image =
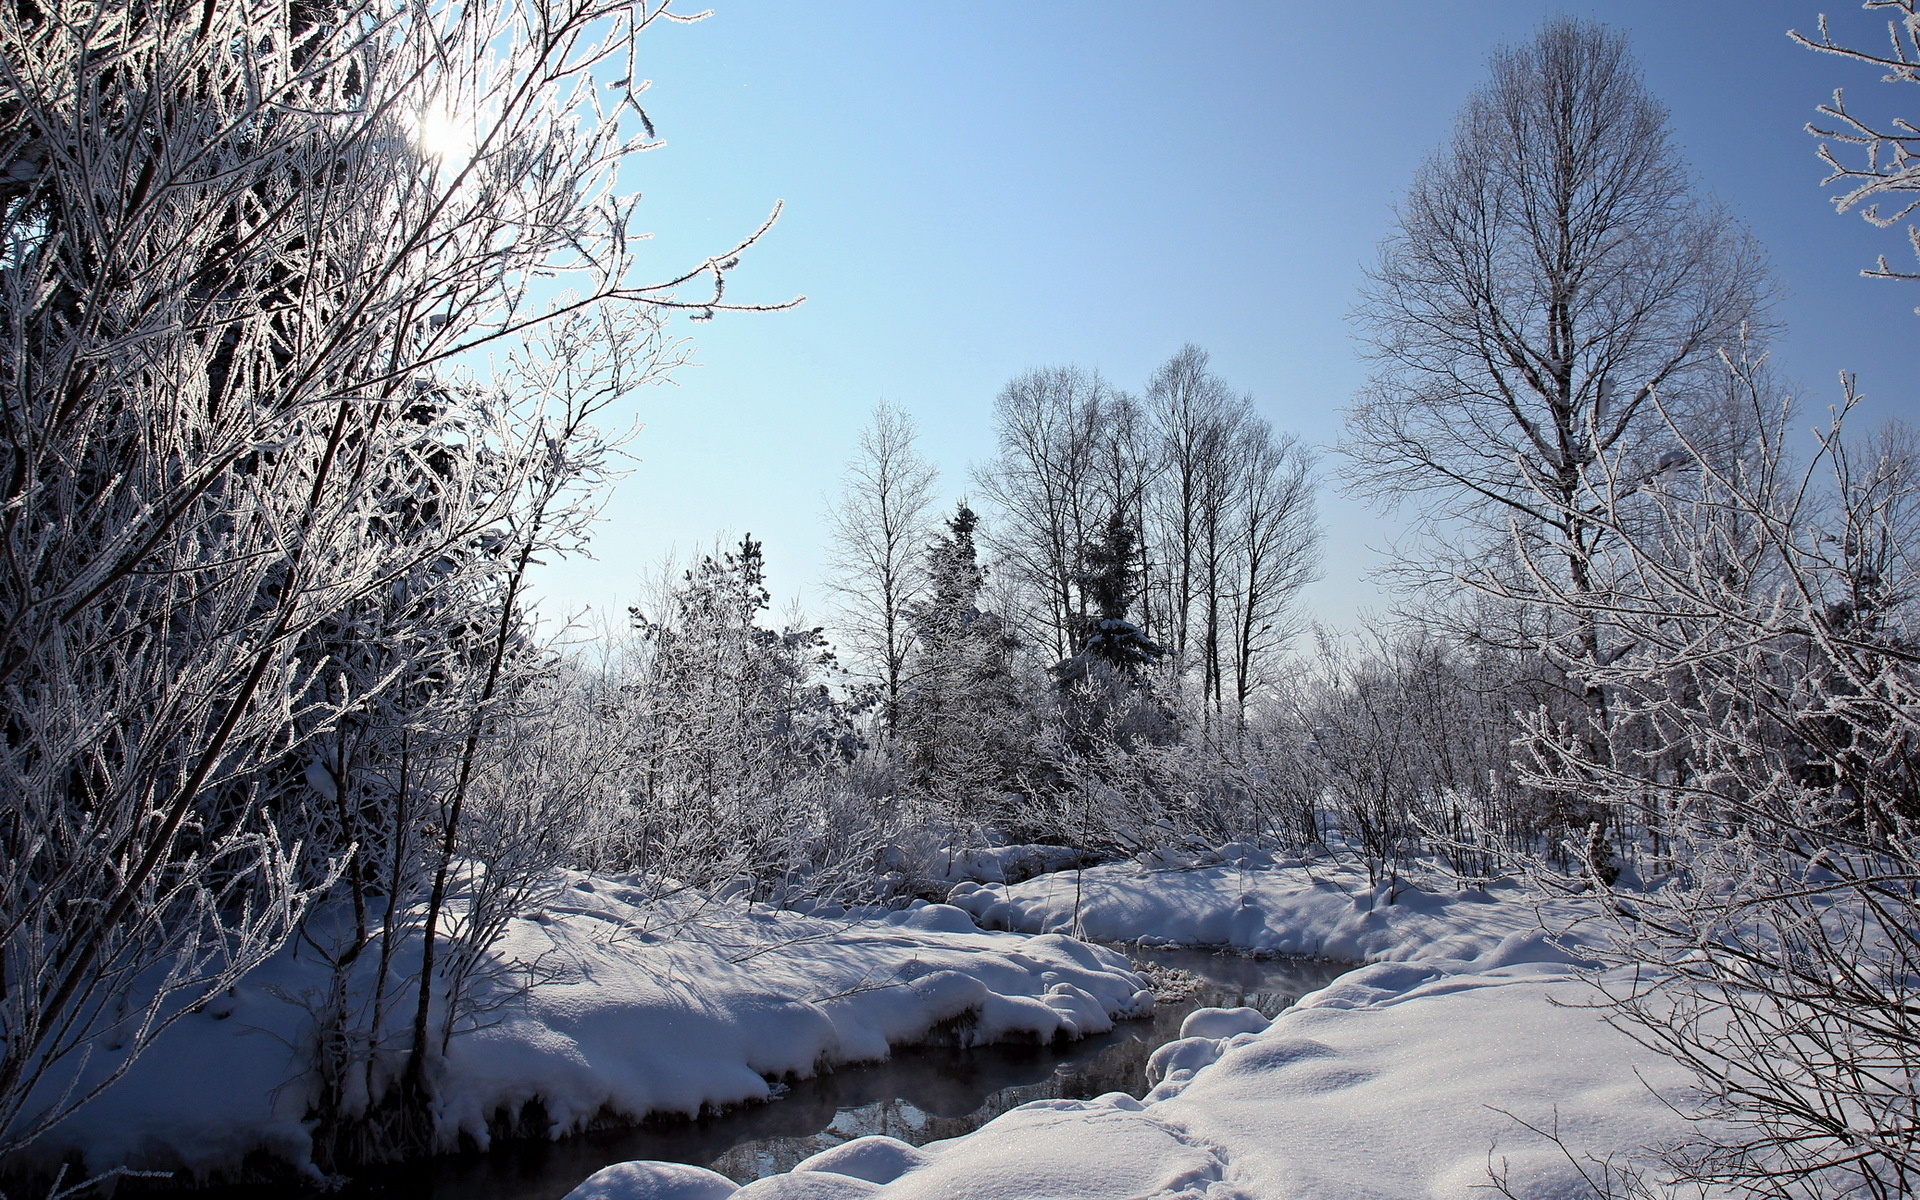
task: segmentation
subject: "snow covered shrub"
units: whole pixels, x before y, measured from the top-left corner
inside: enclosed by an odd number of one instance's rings
[[[263,960],[341,868],[364,901],[373,879],[345,859],[388,827],[364,823],[354,780],[324,774],[344,753],[301,743],[350,723],[411,749],[409,734],[374,713],[373,695],[422,684],[442,640],[414,624],[441,568],[495,556],[470,614],[517,622],[508,581],[565,517],[549,486],[601,451],[581,416],[611,396],[583,372],[626,392],[672,360],[656,331],[663,306],[711,310],[731,252],[664,286],[634,279],[629,200],[613,192],[620,164],[647,144],[632,88],[606,113],[604,77],[631,63],[635,37],[664,6],[611,3],[126,5],[45,0],[0,11],[0,475],[0,694],[6,728],[0,797],[0,1154],[22,1146],[108,1083],[179,1013]],[[434,855],[447,863],[495,683],[484,652],[451,731]],[[613,302],[609,343],[569,335],[497,366],[481,403],[456,404],[455,358]],[[333,667],[327,641],[375,626],[392,658]],[[329,866],[304,874],[294,828],[319,834]],[[406,751],[381,751],[377,772],[398,800]],[[317,761],[319,788],[287,786],[276,765]],[[714,290],[683,302],[670,289],[704,275]],[[575,290],[529,292],[534,278],[557,274]]]
[[[1516,850],[1524,853],[1559,817],[1514,778],[1511,743],[1521,730],[1514,714],[1552,701],[1560,690],[1544,677],[1538,654],[1465,643],[1417,620],[1394,632],[1341,641],[1323,633],[1312,666],[1288,696],[1289,719],[1308,739],[1296,768],[1312,780],[1325,825],[1361,854],[1375,880],[1426,850],[1448,855],[1463,875],[1485,878]]]
[[[1665,850],[1650,887],[1612,888],[1616,961],[1649,969],[1609,994],[1616,1022],[1641,1041],[1697,1071],[1707,1115],[1730,1132],[1675,1150],[1674,1161],[1688,1176],[1770,1195],[1899,1197],[1920,1186],[1920,680],[1920,451],[1902,428],[1857,443],[1846,437],[1844,408],[1821,435],[1811,466],[1794,469],[1783,445],[1791,407],[1770,401],[1753,362],[1730,362],[1760,432],[1751,452],[1729,463],[1701,451],[1676,427],[1684,467],[1649,480],[1624,465],[1600,500],[1619,552],[1606,563],[1606,588],[1555,597],[1601,621],[1630,651],[1588,671],[1621,720],[1653,732],[1644,749],[1597,763],[1559,730],[1537,728],[1538,784],[1581,789],[1623,815],[1657,820]]]
[[[838,663],[820,628],[790,623],[774,629],[760,623],[769,603],[761,544],[748,536],[733,550],[706,555],[644,610],[633,609],[634,636],[624,661],[617,664],[620,712],[628,744],[632,826],[617,837],[627,848],[619,869],[654,872],[704,886],[745,876],[761,891],[861,848],[874,851],[875,816],[844,803],[846,774],[864,748],[854,724],[854,708],[832,692]],[[833,825],[851,814],[857,819],[836,831]]]

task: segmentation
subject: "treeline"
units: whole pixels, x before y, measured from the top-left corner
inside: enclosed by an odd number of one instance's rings
[[[1293,630],[1292,601],[1312,574],[1317,540],[1310,455],[1210,372],[1204,352],[1189,346],[1156,373],[1139,399],[1078,368],[1035,370],[1008,383],[993,408],[999,454],[977,472],[978,496],[942,511],[908,416],[883,404],[863,433],[828,524],[834,552],[835,631],[847,654],[831,653],[823,629],[766,627],[762,550],[752,539],[706,557],[633,613],[635,635],[615,666],[637,744],[655,748],[641,773],[646,799],[680,843],[675,872],[685,875],[704,846],[713,860],[703,878],[747,868],[763,889],[844,888],[847,878],[767,875],[814,831],[841,851],[865,845],[869,861],[842,863],[864,887],[882,858],[904,873],[890,887],[943,888],[944,875],[926,856],[1002,841],[1073,841],[1109,853],[1231,834],[1211,762],[1249,769],[1268,732],[1256,702],[1274,690],[1280,653]],[[781,808],[801,795],[833,812],[830,824],[794,818]],[[778,854],[752,848],[771,839],[784,843]]]
[[[1314,457],[1211,371],[1206,352],[1189,345],[1152,373],[1138,397],[1078,367],[1034,370],[1009,381],[991,410],[997,454],[972,472],[968,497],[942,508],[936,471],[917,448],[912,418],[883,402],[862,431],[825,524],[833,546],[828,624],[772,624],[761,546],[750,537],[662,581],[631,613],[632,633],[599,668],[620,709],[646,819],[592,861],[603,869],[655,869],[707,885],[738,881],[779,902],[942,894],[953,854],[996,843],[1050,842],[1095,855],[1138,854],[1169,862],[1236,838],[1341,846],[1385,876],[1416,857],[1441,853],[1466,877],[1485,878],[1533,854],[1579,870],[1594,839],[1631,857],[1637,835],[1569,792],[1526,780],[1528,721],[1585,719],[1587,691],[1565,657],[1544,653],[1567,619],[1509,596],[1415,607],[1369,631],[1311,629],[1296,605],[1318,556]]]

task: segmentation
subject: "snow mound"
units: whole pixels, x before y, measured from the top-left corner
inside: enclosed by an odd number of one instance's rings
[[[929,1161],[869,1194],[889,1200],[1034,1200],[1043,1196],[1078,1200],[1132,1200],[1139,1197],[1199,1197],[1222,1179],[1225,1165],[1209,1148],[1141,1112],[1089,1102],[1039,1101],[1004,1114],[978,1133],[928,1147]]]
[[[929,1162],[929,1154],[903,1141],[883,1135],[870,1135],[851,1140],[807,1158],[794,1167],[794,1171],[829,1172],[852,1177],[876,1184],[890,1183],[903,1173]]]
[[[1181,1037],[1227,1038],[1240,1033],[1262,1033],[1269,1027],[1272,1021],[1257,1010],[1249,1007],[1230,1008],[1202,1008],[1191,1013],[1183,1020],[1180,1032]]]
[[[725,1176],[703,1168],[677,1163],[642,1161],[615,1164],[600,1170],[569,1192],[562,1200],[726,1200],[737,1192],[739,1186]]]
[[[880,1187],[870,1182],[839,1174],[809,1172],[773,1175],[753,1182],[732,1193],[733,1200],[860,1200],[880,1193]]]

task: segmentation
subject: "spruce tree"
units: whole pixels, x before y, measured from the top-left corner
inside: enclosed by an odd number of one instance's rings
[[[940,819],[959,827],[977,829],[991,821],[1004,794],[1019,787],[1021,773],[1030,755],[1029,714],[1014,677],[1012,659],[1018,645],[1000,616],[980,609],[980,594],[985,576],[975,544],[978,517],[963,500],[928,552],[928,597],[907,610],[918,643],[903,694],[898,731],[907,783]]]
[[[1068,688],[1099,673],[1112,674],[1131,684],[1143,670],[1162,658],[1164,650],[1127,618],[1140,589],[1136,531],[1122,512],[1115,510],[1102,528],[1101,536],[1083,551],[1084,568],[1078,580],[1095,611],[1083,621],[1077,640],[1077,653],[1054,668],[1062,688]]]

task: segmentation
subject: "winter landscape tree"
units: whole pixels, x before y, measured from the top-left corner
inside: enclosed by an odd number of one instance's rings
[[[1588,508],[1594,471],[1605,469],[1624,481],[1652,479],[1677,450],[1664,412],[1696,439],[1705,439],[1720,417],[1722,348],[1766,335],[1768,281],[1760,250],[1726,210],[1693,197],[1660,104],[1647,93],[1621,33],[1564,17],[1548,23],[1531,42],[1495,52],[1489,82],[1469,99],[1450,143],[1424,164],[1403,202],[1358,312],[1378,367],[1351,413],[1346,451],[1357,487],[1392,505],[1411,500],[1438,553],[1410,567],[1436,583],[1486,577],[1489,550],[1514,541],[1551,550],[1531,557],[1577,591],[1587,590],[1608,524]],[[1562,664],[1602,662],[1618,648],[1605,640],[1603,620],[1588,613],[1543,646]],[[1583,739],[1596,756],[1606,753],[1609,726],[1604,693],[1586,690]]]

